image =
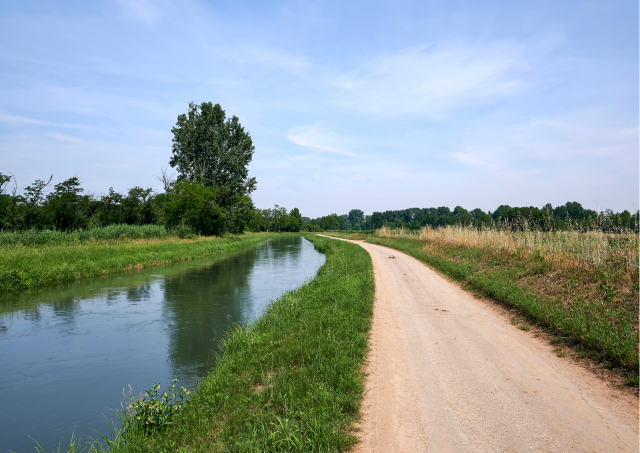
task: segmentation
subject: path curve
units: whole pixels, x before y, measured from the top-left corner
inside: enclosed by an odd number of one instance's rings
[[[414,258],[395,250],[358,241],[371,254],[376,286],[376,296],[369,352],[366,368],[367,376],[359,445],[354,450],[359,452],[638,452],[638,397],[610,387],[594,374],[566,358],[557,357],[548,343],[518,329],[486,303],[473,297]]]

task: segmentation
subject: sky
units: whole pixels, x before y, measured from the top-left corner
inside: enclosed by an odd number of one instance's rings
[[[130,0],[54,1],[4,0],[0,5],[0,172],[15,175],[19,191],[36,180],[53,176],[54,184],[77,174],[86,191],[98,195],[139,186],[163,189],[156,178],[171,156],[171,129],[190,101],[219,103],[229,116],[235,115],[253,138],[255,152],[249,171],[259,182],[253,197],[256,207],[298,207],[304,216],[313,217],[359,209],[367,213],[416,207],[459,206],[493,211],[500,205],[543,207],[576,200],[589,209],[635,210],[639,203],[639,25],[638,1],[391,1],[208,1]]]

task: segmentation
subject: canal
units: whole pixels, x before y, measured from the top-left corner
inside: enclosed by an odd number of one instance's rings
[[[0,453],[12,450],[20,453],[34,450],[36,439],[47,452],[56,449],[61,440],[67,445],[74,429],[77,437],[98,437],[109,432],[107,420],[118,420],[111,410],[119,409],[130,386],[136,396],[158,382],[164,390],[175,376],[179,384],[193,390],[198,379],[214,366],[214,356],[218,342],[233,324],[246,324],[259,316],[273,299],[313,278],[326,258],[302,237],[272,238],[256,246],[219,257],[188,261],[180,264],[114,276],[82,280],[71,284],[0,295]]]

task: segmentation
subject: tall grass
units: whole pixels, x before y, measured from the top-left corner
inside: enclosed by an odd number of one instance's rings
[[[573,342],[601,356],[610,363],[627,368],[637,376],[639,331],[638,318],[638,234],[631,231],[612,233],[572,230],[567,231],[545,232],[521,226],[517,229],[500,227],[480,228],[461,226],[449,226],[441,228],[424,228],[419,231],[382,228],[367,241],[401,250],[419,259],[472,289],[518,309],[538,322],[567,337]]]
[[[638,251],[639,245],[639,235],[631,230],[624,230],[619,233],[605,233],[597,230],[583,231],[576,229],[550,232],[546,232],[525,226],[518,231],[501,225],[478,228],[470,226],[457,225],[438,228],[424,227],[418,231],[382,227],[375,234],[380,237],[403,237],[474,248],[484,248],[515,255],[521,251],[539,254],[549,260],[568,266],[591,267],[606,271],[612,275],[622,274],[632,279],[638,279],[639,259]]]
[[[186,238],[194,235],[193,229],[187,226],[180,227],[167,227],[159,225],[148,225],[140,226],[121,224],[85,230],[81,230],[70,232],[65,232],[53,230],[0,231],[0,247],[18,246],[73,245],[93,241],[101,241],[131,239],[162,239],[172,237]]]
[[[0,247],[0,291],[11,291],[29,289],[47,285],[74,281],[83,278],[100,276],[178,262],[225,252],[255,244],[268,238],[270,234],[258,233],[234,236],[218,237],[196,237],[192,239],[181,239],[174,237],[131,240],[90,240],[85,243],[65,243],[58,245],[50,243],[42,246],[15,246]]]

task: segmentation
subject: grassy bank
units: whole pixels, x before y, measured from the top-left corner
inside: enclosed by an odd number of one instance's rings
[[[71,241],[64,239],[39,245],[24,246],[20,242],[0,247],[0,291],[24,290],[52,284],[68,282],[81,278],[100,276],[178,262],[190,259],[228,252],[239,248],[253,245],[270,237],[266,232],[236,236],[219,237],[194,237],[190,239],[183,239],[174,236],[145,239],[135,239],[119,236],[119,239],[98,239],[90,237],[82,241]]]
[[[137,424],[124,432],[125,443],[112,451],[132,452],[223,451],[261,452],[270,451],[328,452],[344,451],[355,442],[350,428],[357,419],[363,392],[363,379],[361,369],[367,349],[367,334],[370,327],[374,289],[371,261],[368,254],[358,245],[312,236],[315,247],[327,255],[327,260],[314,279],[299,289],[287,293],[272,304],[261,318],[250,326],[237,328],[229,334],[223,344],[223,353],[216,363],[216,367],[200,385],[166,430],[145,436]]]
[[[601,253],[597,256],[582,248],[580,254],[569,254],[570,244],[552,246],[548,245],[554,240],[568,242],[565,237],[551,238],[538,242],[548,248],[527,246],[526,232],[509,234],[510,240],[497,240],[495,236],[483,238],[481,234],[464,228],[452,228],[411,234],[381,230],[377,237],[368,237],[366,241],[396,249],[415,257],[479,294],[488,296],[518,309],[526,316],[562,336],[582,349],[584,356],[596,353],[614,366],[622,366],[634,373],[630,380],[637,381],[638,358],[638,282],[637,265],[630,265],[629,246],[613,248],[611,253]],[[575,237],[574,242],[589,241],[593,238]],[[622,238],[606,238],[614,243]],[[637,257],[637,247],[632,253]]]
[[[81,230],[66,232],[47,230],[5,231],[0,231],[0,247],[21,246],[71,245],[75,245],[97,241],[145,239],[165,239],[174,237],[185,238],[195,236],[193,229],[187,226],[170,228],[160,225],[149,225],[139,226],[122,224],[124,225],[114,225],[86,230]]]

